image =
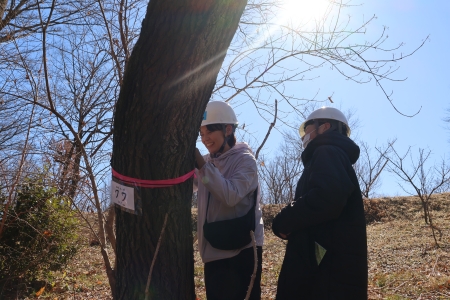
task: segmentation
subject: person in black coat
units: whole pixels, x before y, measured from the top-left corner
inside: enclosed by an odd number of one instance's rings
[[[305,168],[296,187],[295,199],[280,212],[273,220],[272,229],[276,236],[288,240],[284,259],[278,281],[276,300],[295,299],[367,299],[367,286],[368,276],[366,228],[363,203],[358,181],[352,165],[358,160],[360,151],[358,146],[349,138],[350,130],[345,116],[336,108],[324,107],[313,112],[301,126],[299,131],[304,145],[304,150],[301,156]]]

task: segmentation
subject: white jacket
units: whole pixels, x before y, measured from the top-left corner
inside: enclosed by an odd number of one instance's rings
[[[256,161],[250,148],[246,143],[236,143],[236,145],[226,152],[217,158],[211,158],[209,154],[204,156],[206,163],[200,170],[196,170],[197,178],[193,184],[198,186],[198,200],[197,198],[198,212],[197,231],[199,252],[204,263],[235,256],[243,249],[233,250],[220,250],[212,247],[203,235],[203,226],[207,208],[208,196],[208,192],[211,193],[208,211],[208,222],[212,222],[240,217],[246,214],[253,205],[253,198],[255,189],[259,187]],[[260,193],[258,188],[257,202],[255,209],[255,237],[257,246],[262,246],[264,239],[264,229],[260,204]],[[244,249],[252,246],[251,243],[243,248]]]

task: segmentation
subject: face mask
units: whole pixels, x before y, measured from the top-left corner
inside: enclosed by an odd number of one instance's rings
[[[315,128],[314,130],[304,136],[302,140],[303,146],[304,150],[305,149],[311,140],[310,137],[311,134],[317,130]],[[319,126],[319,129],[321,126],[323,125]]]
[[[313,130],[313,131],[305,135],[302,140],[303,146],[304,150],[305,149],[311,140],[310,137],[311,133],[312,133],[316,130]]]

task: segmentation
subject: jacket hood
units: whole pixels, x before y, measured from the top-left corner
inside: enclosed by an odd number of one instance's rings
[[[215,161],[219,161],[225,159],[231,155],[238,153],[249,153],[253,155],[253,153],[251,149],[247,143],[243,142],[237,142],[231,149],[226,152],[215,158],[211,158],[210,154],[205,155],[206,161],[210,161],[214,162]]]
[[[315,151],[318,147],[326,145],[339,147],[341,149],[346,153],[350,160],[351,164],[355,164],[358,159],[360,154],[360,149],[350,138],[335,131],[327,131],[322,134],[318,135],[308,144],[306,148],[301,155],[303,163],[308,162],[312,157]]]

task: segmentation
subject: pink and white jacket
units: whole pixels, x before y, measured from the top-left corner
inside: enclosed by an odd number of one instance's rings
[[[236,145],[223,154],[216,158],[211,158],[209,154],[204,156],[206,163],[200,170],[196,170],[197,177],[194,181],[194,190],[197,185],[198,191],[197,199],[198,211],[197,231],[199,252],[204,263],[235,256],[243,249],[231,250],[220,250],[212,247],[203,235],[203,225],[205,220],[208,200],[208,192],[211,193],[207,219],[210,222],[236,218],[245,215],[253,205],[253,201],[254,191],[259,187],[257,166],[255,158],[248,144],[244,143],[236,143]],[[260,204],[260,193],[258,188],[257,202],[255,209],[255,237],[257,246],[262,246],[264,241],[264,229]],[[243,248],[244,249],[252,246],[251,243]]]

